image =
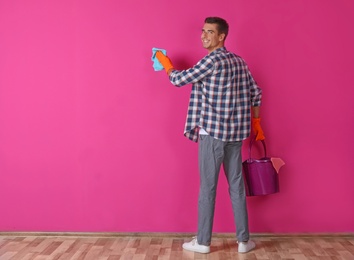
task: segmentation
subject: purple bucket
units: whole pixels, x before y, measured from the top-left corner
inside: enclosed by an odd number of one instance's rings
[[[264,140],[262,140],[265,156],[260,159],[251,159],[251,148],[254,142],[250,141],[249,154],[249,159],[248,159],[242,163],[243,167],[243,172],[246,191],[246,196],[255,196],[266,195],[275,193],[279,192],[279,179],[278,174],[272,164],[271,159],[266,156],[266,146]]]

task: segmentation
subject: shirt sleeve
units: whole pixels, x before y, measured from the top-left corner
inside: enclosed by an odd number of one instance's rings
[[[212,73],[214,66],[214,62],[208,55],[201,60],[193,67],[189,69],[180,71],[176,70],[172,71],[169,77],[171,83],[176,86],[180,87],[191,83],[195,83],[199,81],[203,78]]]
[[[261,106],[262,93],[262,89],[259,87],[251,74],[250,70],[249,72],[248,70],[248,78],[250,86],[251,101],[251,105],[255,107],[260,106]]]

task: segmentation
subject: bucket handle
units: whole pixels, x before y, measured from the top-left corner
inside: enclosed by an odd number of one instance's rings
[[[250,140],[249,149],[249,157],[251,160],[251,152],[253,144],[256,142],[256,136]],[[263,145],[264,152],[264,156],[265,158],[267,157],[266,146],[265,142],[266,141],[262,140],[261,141]]]

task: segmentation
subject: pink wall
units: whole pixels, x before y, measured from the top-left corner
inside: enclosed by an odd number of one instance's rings
[[[181,69],[192,65],[206,54],[200,43],[200,31],[205,17],[212,15],[222,16],[229,21],[231,28],[226,47],[245,58],[264,93],[262,120],[267,139],[269,155],[282,157],[286,163],[280,174],[281,192],[270,196],[248,198],[251,232],[354,232],[354,200],[353,129],[354,37],[352,27],[354,23],[354,5],[352,0],[332,1],[229,0],[219,7],[213,2],[181,0],[170,8],[170,2],[156,0],[148,1],[78,0],[48,1],[0,0],[0,231],[80,231],[121,232],[194,232],[196,228],[198,187],[197,146],[182,135],[189,94],[190,86],[179,89],[172,86],[163,72],[153,72],[151,59],[151,47],[165,48],[176,67]],[[225,179],[221,178],[218,192],[214,232],[233,232],[235,228]]]

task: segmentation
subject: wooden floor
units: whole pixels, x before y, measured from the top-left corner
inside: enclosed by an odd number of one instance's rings
[[[212,242],[210,254],[199,254],[182,250],[182,243],[190,240],[190,237],[179,235],[174,236],[141,234],[137,235],[104,236],[48,235],[0,235],[0,259],[5,260],[10,259],[15,260],[66,259],[84,259],[95,260],[112,259],[129,260],[186,259],[216,259],[220,260],[235,259],[267,259],[271,260],[284,259],[290,260],[291,259],[299,260],[306,259],[343,259],[354,260],[354,235],[336,235],[283,236],[267,235],[263,236],[259,235],[251,238],[256,242],[256,249],[246,254],[238,254],[235,239],[230,236],[214,235]]]

